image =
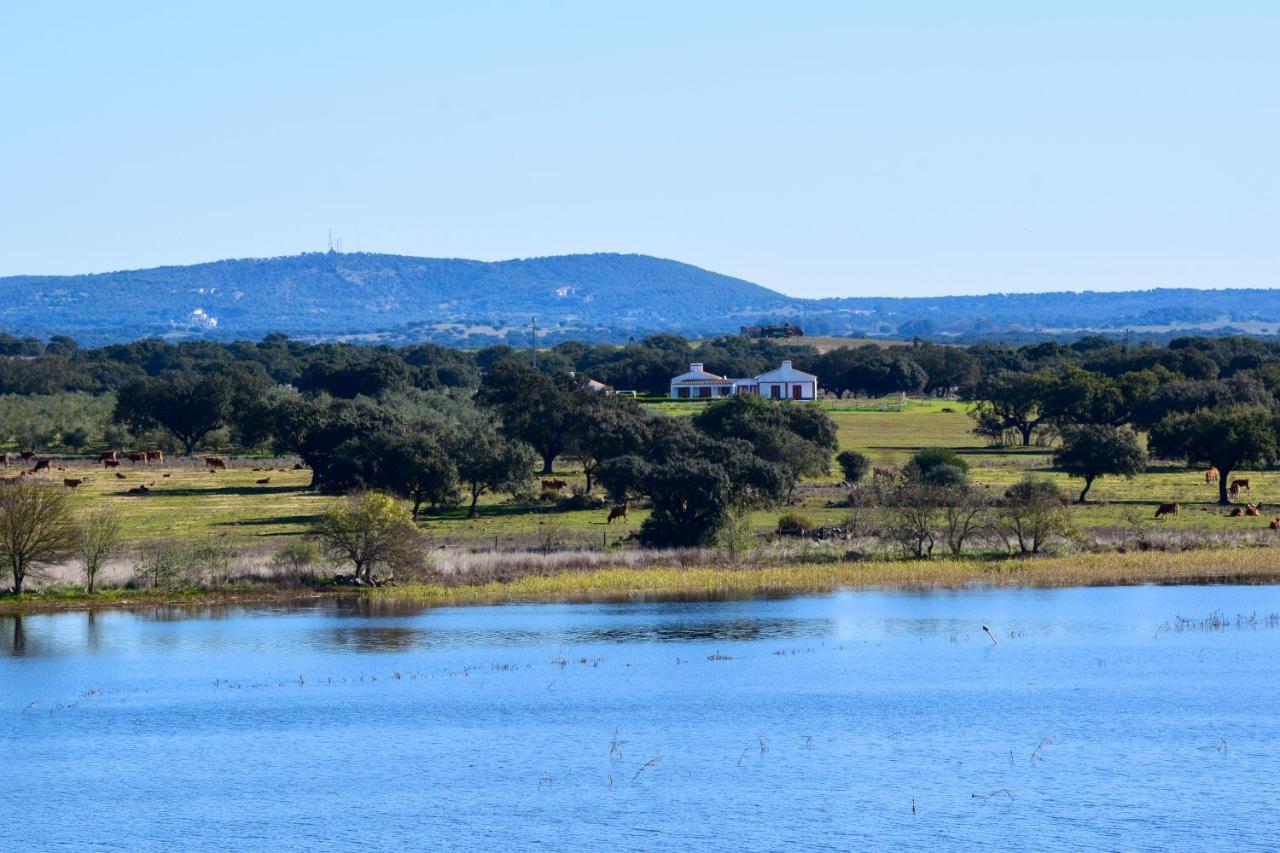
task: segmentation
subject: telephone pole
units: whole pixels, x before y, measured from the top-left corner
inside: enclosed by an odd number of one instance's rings
[[[536,317],[532,317],[530,324],[531,356],[533,369],[537,370],[537,332]]]

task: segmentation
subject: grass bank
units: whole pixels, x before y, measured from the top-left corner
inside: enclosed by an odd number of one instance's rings
[[[1111,553],[1018,559],[839,562],[737,567],[717,565],[594,568],[590,570],[527,575],[509,580],[480,583],[422,584],[363,590],[342,587],[310,589],[274,587],[268,584],[161,592],[107,590],[90,596],[65,589],[0,599],[0,613],[25,613],[58,610],[163,606],[234,606],[285,604],[352,596],[428,607],[515,603],[616,601],[682,598],[730,599],[828,592],[843,589],[934,589],[1096,586],[1156,584],[1280,583],[1280,548],[1263,547],[1178,552]]]

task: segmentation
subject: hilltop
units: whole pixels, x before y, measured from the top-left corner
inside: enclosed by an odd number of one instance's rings
[[[527,343],[527,323],[536,315],[546,342],[572,338],[612,342],[663,330],[693,337],[734,332],[743,324],[788,320],[804,326],[811,334],[979,338],[983,336],[1135,329],[1152,333],[1186,330],[1272,333],[1280,324],[1280,306],[1267,290],[1154,290],[1119,293],[1059,293],[920,298],[860,297],[802,300],[756,284],[668,259],[628,254],[585,254],[489,262],[366,253],[327,252],[263,259],[245,259],[74,276],[14,276],[0,279],[0,331],[25,336],[69,335],[88,345],[154,336],[173,338],[255,339],[274,331],[305,338],[405,342],[428,340],[458,345],[483,345],[500,341]]]

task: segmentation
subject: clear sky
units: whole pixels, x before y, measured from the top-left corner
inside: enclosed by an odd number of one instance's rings
[[[679,259],[801,296],[899,295],[1170,286],[1280,286],[1280,4],[1272,2],[696,2],[466,2],[442,3],[13,3],[0,27],[0,274],[86,272],[325,249],[330,226],[349,250],[492,259],[593,251],[640,252]]]

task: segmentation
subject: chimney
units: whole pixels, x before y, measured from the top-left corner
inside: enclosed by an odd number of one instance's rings
[[[703,371],[703,363],[690,363],[690,372],[698,373]]]
[[[792,360],[783,360],[781,366],[781,370],[792,370]]]

